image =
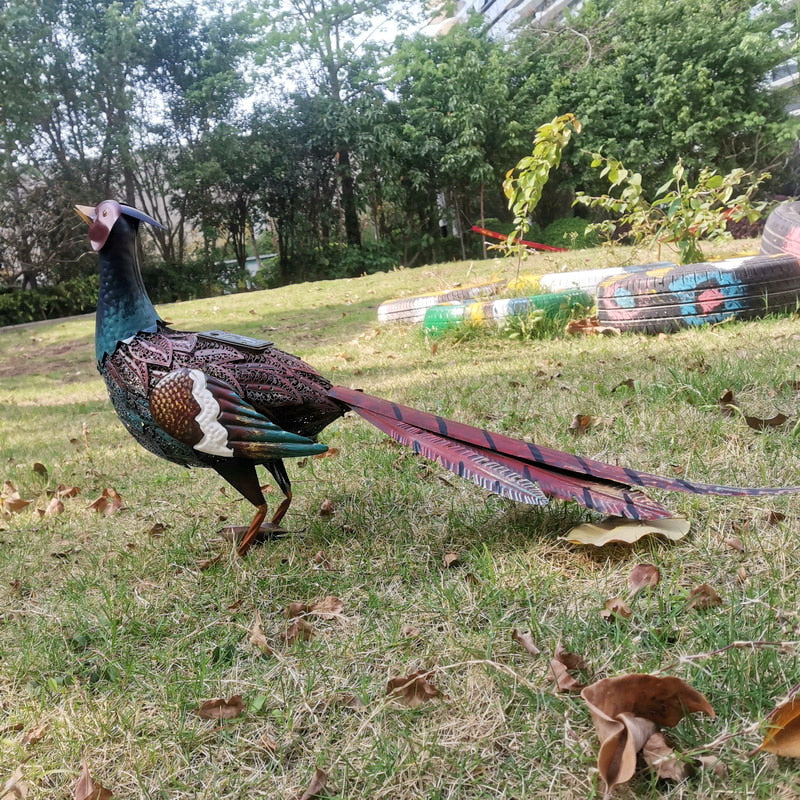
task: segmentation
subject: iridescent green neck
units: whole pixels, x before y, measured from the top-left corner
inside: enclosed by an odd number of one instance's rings
[[[119,343],[143,331],[154,331],[161,320],[150,300],[142,280],[136,253],[136,229],[138,224],[123,216],[118,219],[99,254],[100,272],[100,284],[96,320],[96,357],[100,364],[105,355],[113,353]]]

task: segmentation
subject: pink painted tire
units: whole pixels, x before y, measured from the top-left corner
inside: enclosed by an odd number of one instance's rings
[[[751,319],[773,313],[797,310],[800,305],[800,258],[785,254],[771,256],[759,256],[655,269],[611,278],[601,283],[597,291],[597,312],[600,322],[623,331],[647,333],[671,332],[684,328],[736,319]]]

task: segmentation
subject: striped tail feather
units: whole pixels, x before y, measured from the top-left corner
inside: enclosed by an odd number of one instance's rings
[[[673,516],[668,510],[638,491],[602,480],[552,471],[537,465],[525,463],[505,455],[471,445],[466,445],[361,408],[353,407],[353,411],[381,430],[420,454],[439,463],[461,477],[469,478],[485,489],[517,501],[535,505],[546,505],[548,495],[564,500],[573,500],[602,513],[641,519],[655,519]]]
[[[573,500],[595,510],[636,519],[657,519],[671,516],[671,512],[632,487],[647,487],[700,494],[713,494],[733,496],[767,496],[799,492],[800,487],[754,488],[725,486],[664,477],[608,464],[493,433],[340,386],[333,386],[329,392],[330,396],[347,405],[355,412],[394,438],[459,474],[459,465],[465,461],[464,450],[471,452],[485,466],[488,461],[493,462],[497,477],[499,468],[514,473],[523,480],[537,485],[544,494],[567,500]],[[499,491],[463,467],[465,475],[486,488],[512,498],[512,490]]]

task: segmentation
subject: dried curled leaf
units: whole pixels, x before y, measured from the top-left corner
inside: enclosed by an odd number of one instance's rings
[[[582,544],[600,547],[610,543],[618,542],[632,544],[647,535],[662,535],[674,541],[681,539],[689,532],[690,524],[685,518],[678,516],[651,521],[635,520],[619,517],[610,517],[598,523],[584,523],[570,530],[563,539],[574,544]]]
[[[13,483],[5,480],[2,491],[0,491],[0,516],[8,517],[13,513],[18,513],[30,505],[31,501],[22,499],[18,491]]]
[[[768,731],[758,749],[772,753],[783,757],[800,758],[800,694],[779,705],[771,712],[768,718]]]
[[[660,581],[660,572],[657,567],[651,564],[638,564],[632,570],[629,576],[629,584],[631,588],[632,596],[636,594],[643,589],[655,587]]]
[[[511,631],[511,638],[523,647],[524,650],[533,656],[537,656],[541,652],[534,642],[531,633],[529,632],[523,634],[516,628]]]
[[[112,792],[93,780],[89,772],[88,766],[85,759],[83,759],[81,775],[75,787],[74,794],[74,800],[107,800],[113,796]]]
[[[297,641],[308,641],[316,638],[316,632],[312,625],[301,618],[295,618],[289,625],[283,635],[283,637],[289,646]]]
[[[316,766],[314,775],[307,789],[300,795],[296,795],[294,800],[313,800],[319,796],[326,786],[328,779],[328,774],[323,770]]]
[[[24,768],[21,764],[14,771],[2,787],[0,787],[0,800],[25,800],[28,795],[28,786],[22,779],[24,775]]]
[[[687,600],[687,609],[696,608],[702,610],[708,609],[722,604],[722,597],[708,584],[701,584],[690,591]]]
[[[598,756],[598,770],[609,791],[616,785],[628,781],[635,772],[637,754],[659,727],[676,725],[686,714],[701,711],[715,717],[713,709],[705,697],[679,678],[639,674],[631,674],[618,677],[603,679],[583,689],[581,695],[588,706],[601,744]]]
[[[198,716],[203,719],[212,719],[223,720],[234,719],[242,714],[244,707],[244,703],[241,695],[235,695],[226,700],[221,698],[203,702],[194,712]]]
[[[442,696],[437,687],[432,684],[428,678],[432,674],[431,671],[420,670],[403,677],[392,678],[388,681],[386,693],[398,702],[410,708],[415,708],[435,698]]]
[[[602,325],[597,316],[590,317],[577,320],[573,320],[567,323],[565,330],[568,335],[620,335],[620,330],[609,326]]]
[[[104,488],[100,496],[89,505],[90,509],[107,516],[115,513],[123,508],[123,503],[120,495],[113,487]]]
[[[747,425],[754,430],[759,431],[774,427],[780,427],[788,422],[788,417],[781,413],[779,413],[770,418],[762,418],[744,414],[740,409],[735,399],[733,390],[727,389],[719,399],[718,403],[721,413],[725,416],[733,417],[739,415],[743,418]]]
[[[600,612],[601,617],[605,619],[610,619],[615,616],[618,616],[626,619],[631,617],[633,612],[623,599],[619,597],[609,598],[605,603],[604,607]]]
[[[689,762],[680,758],[674,749],[667,743],[666,739],[662,733],[656,732],[647,741],[642,750],[644,760],[656,773],[660,779],[669,780],[679,782],[686,779],[693,771]]]
[[[560,642],[550,662],[550,669],[559,690],[564,691],[580,691],[585,685],[572,675],[570,671],[587,669],[588,665],[583,656],[567,651]]]
[[[294,602],[288,604],[283,613],[286,618],[291,619],[310,615],[317,616],[324,619],[332,619],[341,616],[343,610],[344,604],[342,600],[335,596],[330,595],[315,600],[310,603]]]
[[[263,629],[260,612],[256,610],[254,621],[249,633],[248,642],[253,645],[266,655],[273,655],[274,651],[267,641]]]

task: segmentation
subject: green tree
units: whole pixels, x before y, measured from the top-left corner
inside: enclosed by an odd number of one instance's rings
[[[499,186],[508,163],[521,145],[514,107],[509,101],[509,76],[503,47],[475,25],[453,27],[447,34],[435,38],[420,36],[403,41],[391,61],[391,85],[399,99],[402,124],[395,139],[403,172],[397,179],[409,185],[408,200],[414,203],[424,202],[429,231],[433,232],[441,214],[449,214],[460,237],[462,256],[466,254],[463,231],[485,215],[487,201],[492,210],[503,207]],[[435,199],[441,192],[445,198],[445,209],[437,208]]]
[[[563,28],[548,30],[530,28],[514,42],[516,86],[514,102],[525,108],[537,108],[544,119],[566,112],[574,112],[584,125],[583,146],[592,151],[610,153],[641,173],[646,184],[664,182],[679,157],[690,170],[706,166],[726,173],[737,166],[750,170],[768,170],[790,148],[793,135],[781,98],[765,87],[765,74],[785,57],[784,43],[771,33],[775,20],[769,15],[753,16],[753,0],[589,0],[576,18]],[[593,191],[601,188],[586,160],[570,155],[566,158],[564,180]]]
[[[380,81],[375,54],[382,49],[379,40],[372,40],[372,33],[389,19],[407,18],[414,4],[382,0],[262,0],[255,8],[254,14],[264,33],[261,55],[271,69],[269,80],[274,83],[275,72],[288,70],[288,80],[310,97],[320,96],[326,113],[324,124],[333,133],[331,150],[325,155],[335,165],[341,207],[344,238],[349,245],[359,245],[361,241],[357,187],[357,164],[353,163],[352,149],[356,126],[355,100],[364,92],[369,91]]]

